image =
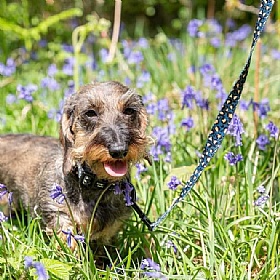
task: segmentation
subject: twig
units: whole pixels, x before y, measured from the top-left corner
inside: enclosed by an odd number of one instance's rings
[[[116,52],[116,48],[118,40],[120,27],[121,9],[121,0],[115,0],[115,6],[114,23],[113,30],[112,39],[109,51],[108,59],[107,62],[112,62]]]

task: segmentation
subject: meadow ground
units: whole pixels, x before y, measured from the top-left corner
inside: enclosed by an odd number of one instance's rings
[[[270,24],[256,49],[247,81],[234,119],[221,147],[204,172],[196,186],[185,199],[154,232],[149,232],[136,215],[132,215],[119,236],[114,255],[109,255],[111,266],[104,270],[96,269],[94,262],[94,256],[87,246],[79,246],[79,256],[73,254],[66,245],[57,251],[55,237],[47,238],[40,229],[40,217],[33,219],[20,213],[13,219],[0,216],[1,251],[0,260],[0,274],[3,279],[36,279],[43,266],[51,279],[128,279],[151,278],[174,279],[280,279],[279,198],[280,176],[279,136],[280,118],[280,64],[279,35],[274,24]],[[150,149],[152,164],[143,161],[133,169],[133,182],[137,190],[138,203],[152,221],[165,211],[182,188],[181,182],[186,182],[197,164],[211,127],[222,104],[243,67],[248,55],[253,30],[248,24],[238,27],[231,24],[222,27],[217,21],[193,21],[189,25],[181,39],[167,38],[162,32],[153,39],[141,38],[137,40],[121,38],[116,55],[112,61],[108,61],[109,38],[105,36],[91,36],[89,31],[85,31],[84,41],[65,44],[58,39],[51,42],[41,41],[34,43],[32,52],[22,48],[11,51],[7,61],[0,65],[0,134],[24,132],[58,137],[59,123],[64,98],[74,92],[77,86],[95,80],[99,81],[116,80],[136,89],[142,96],[149,115],[149,133],[155,141]]]

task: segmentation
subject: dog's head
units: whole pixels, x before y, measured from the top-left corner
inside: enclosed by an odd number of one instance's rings
[[[94,83],[81,87],[79,91],[67,99],[64,108],[61,124],[60,139],[64,149],[64,173],[68,173],[76,162],[86,162],[99,179],[106,179],[112,181],[116,181],[127,175],[130,164],[138,161],[146,155],[148,140],[146,135],[147,115],[140,96],[133,90],[117,82],[105,82],[103,83]]]

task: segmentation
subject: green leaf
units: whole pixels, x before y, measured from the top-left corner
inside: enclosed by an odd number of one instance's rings
[[[45,266],[46,270],[50,272],[55,275],[55,276],[64,280],[70,279],[69,278],[69,272],[71,271],[72,267],[71,265],[67,264],[64,263],[57,260],[50,259],[45,258],[40,260],[40,262]]]

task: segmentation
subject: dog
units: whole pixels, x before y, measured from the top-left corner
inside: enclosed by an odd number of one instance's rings
[[[129,183],[130,166],[147,156],[148,137],[146,133],[147,121],[147,113],[140,97],[135,91],[117,82],[111,81],[99,83],[95,82],[81,87],[75,94],[66,99],[60,124],[60,138],[56,139],[49,137],[24,134],[15,135],[11,134],[0,136],[0,183],[4,184],[9,192],[13,192],[13,207],[17,208],[21,205],[35,215],[40,215],[47,234],[56,233],[66,241],[66,231],[78,234],[89,233],[89,238],[102,244],[108,244],[121,228],[123,223],[131,214],[131,209],[125,205],[124,196],[115,194],[114,187]],[[2,204],[8,201],[7,195],[2,197]],[[59,195],[63,197],[65,201],[58,201]],[[60,194],[55,194],[56,190],[61,190]],[[76,247],[73,241],[71,246]]]

